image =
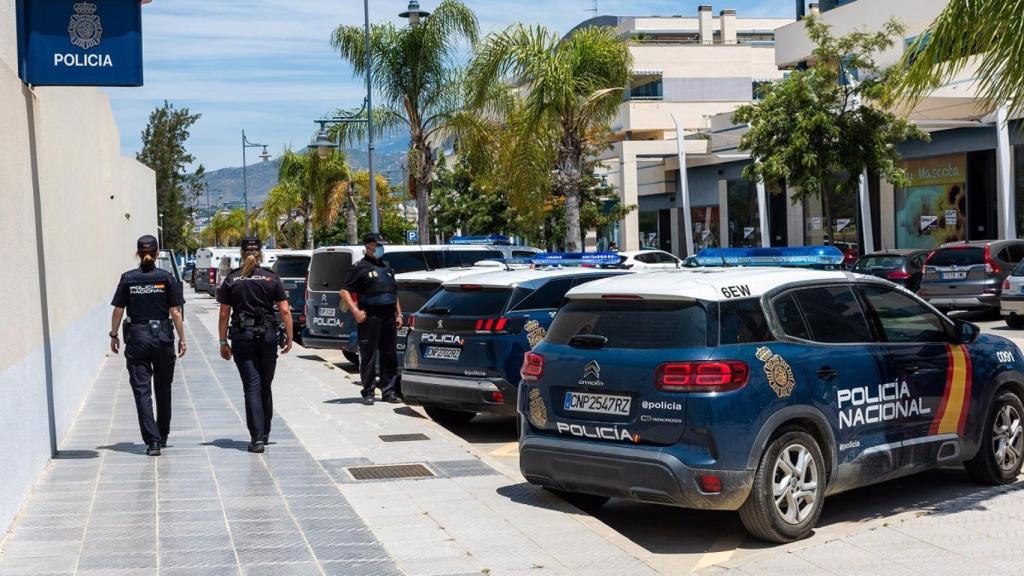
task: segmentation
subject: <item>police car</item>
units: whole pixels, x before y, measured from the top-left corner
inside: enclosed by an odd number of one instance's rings
[[[737,510],[748,532],[762,539],[780,543],[803,538],[813,530],[828,495],[943,465],[962,464],[973,478],[988,485],[1013,482],[1021,469],[1024,365],[1017,345],[967,322],[947,318],[915,295],[885,280],[838,271],[767,268],[707,268],[658,272],[591,282],[569,292],[543,342],[524,356],[519,394],[521,471],[529,482],[551,489],[583,507],[599,507],[611,497],[701,509]]]
[[[584,268],[539,268],[486,273],[450,280],[410,319],[402,382],[403,399],[410,404],[422,404],[429,417],[443,424],[459,424],[467,422],[480,412],[512,415],[516,413],[517,389],[523,354],[541,341],[567,291],[576,286],[613,275],[629,274],[625,271]]]

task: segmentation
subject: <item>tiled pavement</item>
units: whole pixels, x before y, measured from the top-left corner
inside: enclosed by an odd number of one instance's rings
[[[233,575],[327,575],[396,574],[400,571],[339,490],[329,474],[303,447],[280,417],[275,420],[269,450],[262,457],[245,452],[247,438],[241,392],[234,364],[207,357],[217,351],[214,338],[201,322],[189,321],[189,354],[177,363],[171,438],[162,458],[146,457],[140,440],[132,396],[121,356],[107,360],[72,430],[63,441],[61,455],[49,465],[4,545],[0,575]]]

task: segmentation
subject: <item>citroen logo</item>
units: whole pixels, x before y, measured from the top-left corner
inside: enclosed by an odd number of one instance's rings
[[[583,374],[584,379],[590,378],[595,380],[600,379],[600,364],[596,361],[592,360],[585,366]]]

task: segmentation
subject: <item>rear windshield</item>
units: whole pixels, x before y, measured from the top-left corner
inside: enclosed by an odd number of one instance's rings
[[[452,287],[441,290],[422,307],[424,313],[455,316],[473,316],[480,317],[497,316],[503,313],[512,293],[510,288],[485,289],[477,290],[464,290],[460,288]]]
[[[984,263],[984,249],[980,247],[972,247],[968,248],[948,248],[936,250],[928,261],[928,265],[939,266],[968,266]]]
[[[440,288],[440,283],[436,282],[399,282],[398,287],[398,294],[399,304],[404,314],[413,313],[419,310]]]
[[[352,262],[351,254],[347,252],[322,252],[313,256],[309,269],[309,277],[308,288],[312,291],[340,291],[345,281]]]
[[[574,336],[584,334],[600,335],[608,339],[604,348],[646,349],[667,348],[695,348],[708,346],[707,329],[707,314],[704,306],[698,302],[659,302],[575,300],[567,303],[559,310],[547,335],[547,341],[558,344],[568,344]]]
[[[870,256],[859,259],[854,268],[858,270],[876,268],[883,269],[890,269],[903,267],[904,257],[897,255],[881,255],[877,256]]]
[[[503,260],[503,255],[500,251],[492,250],[483,249],[479,250],[453,250],[440,252],[440,259],[439,268],[462,267],[471,266],[482,260]]]
[[[760,298],[750,298],[740,300],[730,300],[721,303],[719,307],[720,320],[719,345],[765,342],[775,340],[762,309]]]
[[[283,256],[278,258],[272,269],[281,277],[286,278],[301,278],[305,277],[309,266],[310,257],[295,257],[291,256],[285,257]]]
[[[404,252],[394,252],[388,253],[385,248],[385,253],[383,260],[388,263],[396,274],[415,271],[421,271],[431,269],[428,265],[422,252],[418,251]]]

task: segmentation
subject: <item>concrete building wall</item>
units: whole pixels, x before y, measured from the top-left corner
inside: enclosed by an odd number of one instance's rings
[[[0,538],[7,529],[51,455],[48,377],[52,387],[53,427],[57,441],[67,432],[97,371],[108,342],[104,335],[109,329],[109,301],[120,272],[134,265],[134,238],[157,230],[154,173],[131,158],[121,157],[118,131],[106,96],[92,88],[28,88],[18,79],[14,3],[0,4],[0,147],[0,246],[4,247],[0,270],[0,286],[8,303],[0,339],[0,437],[4,440],[3,472],[0,476]]]

